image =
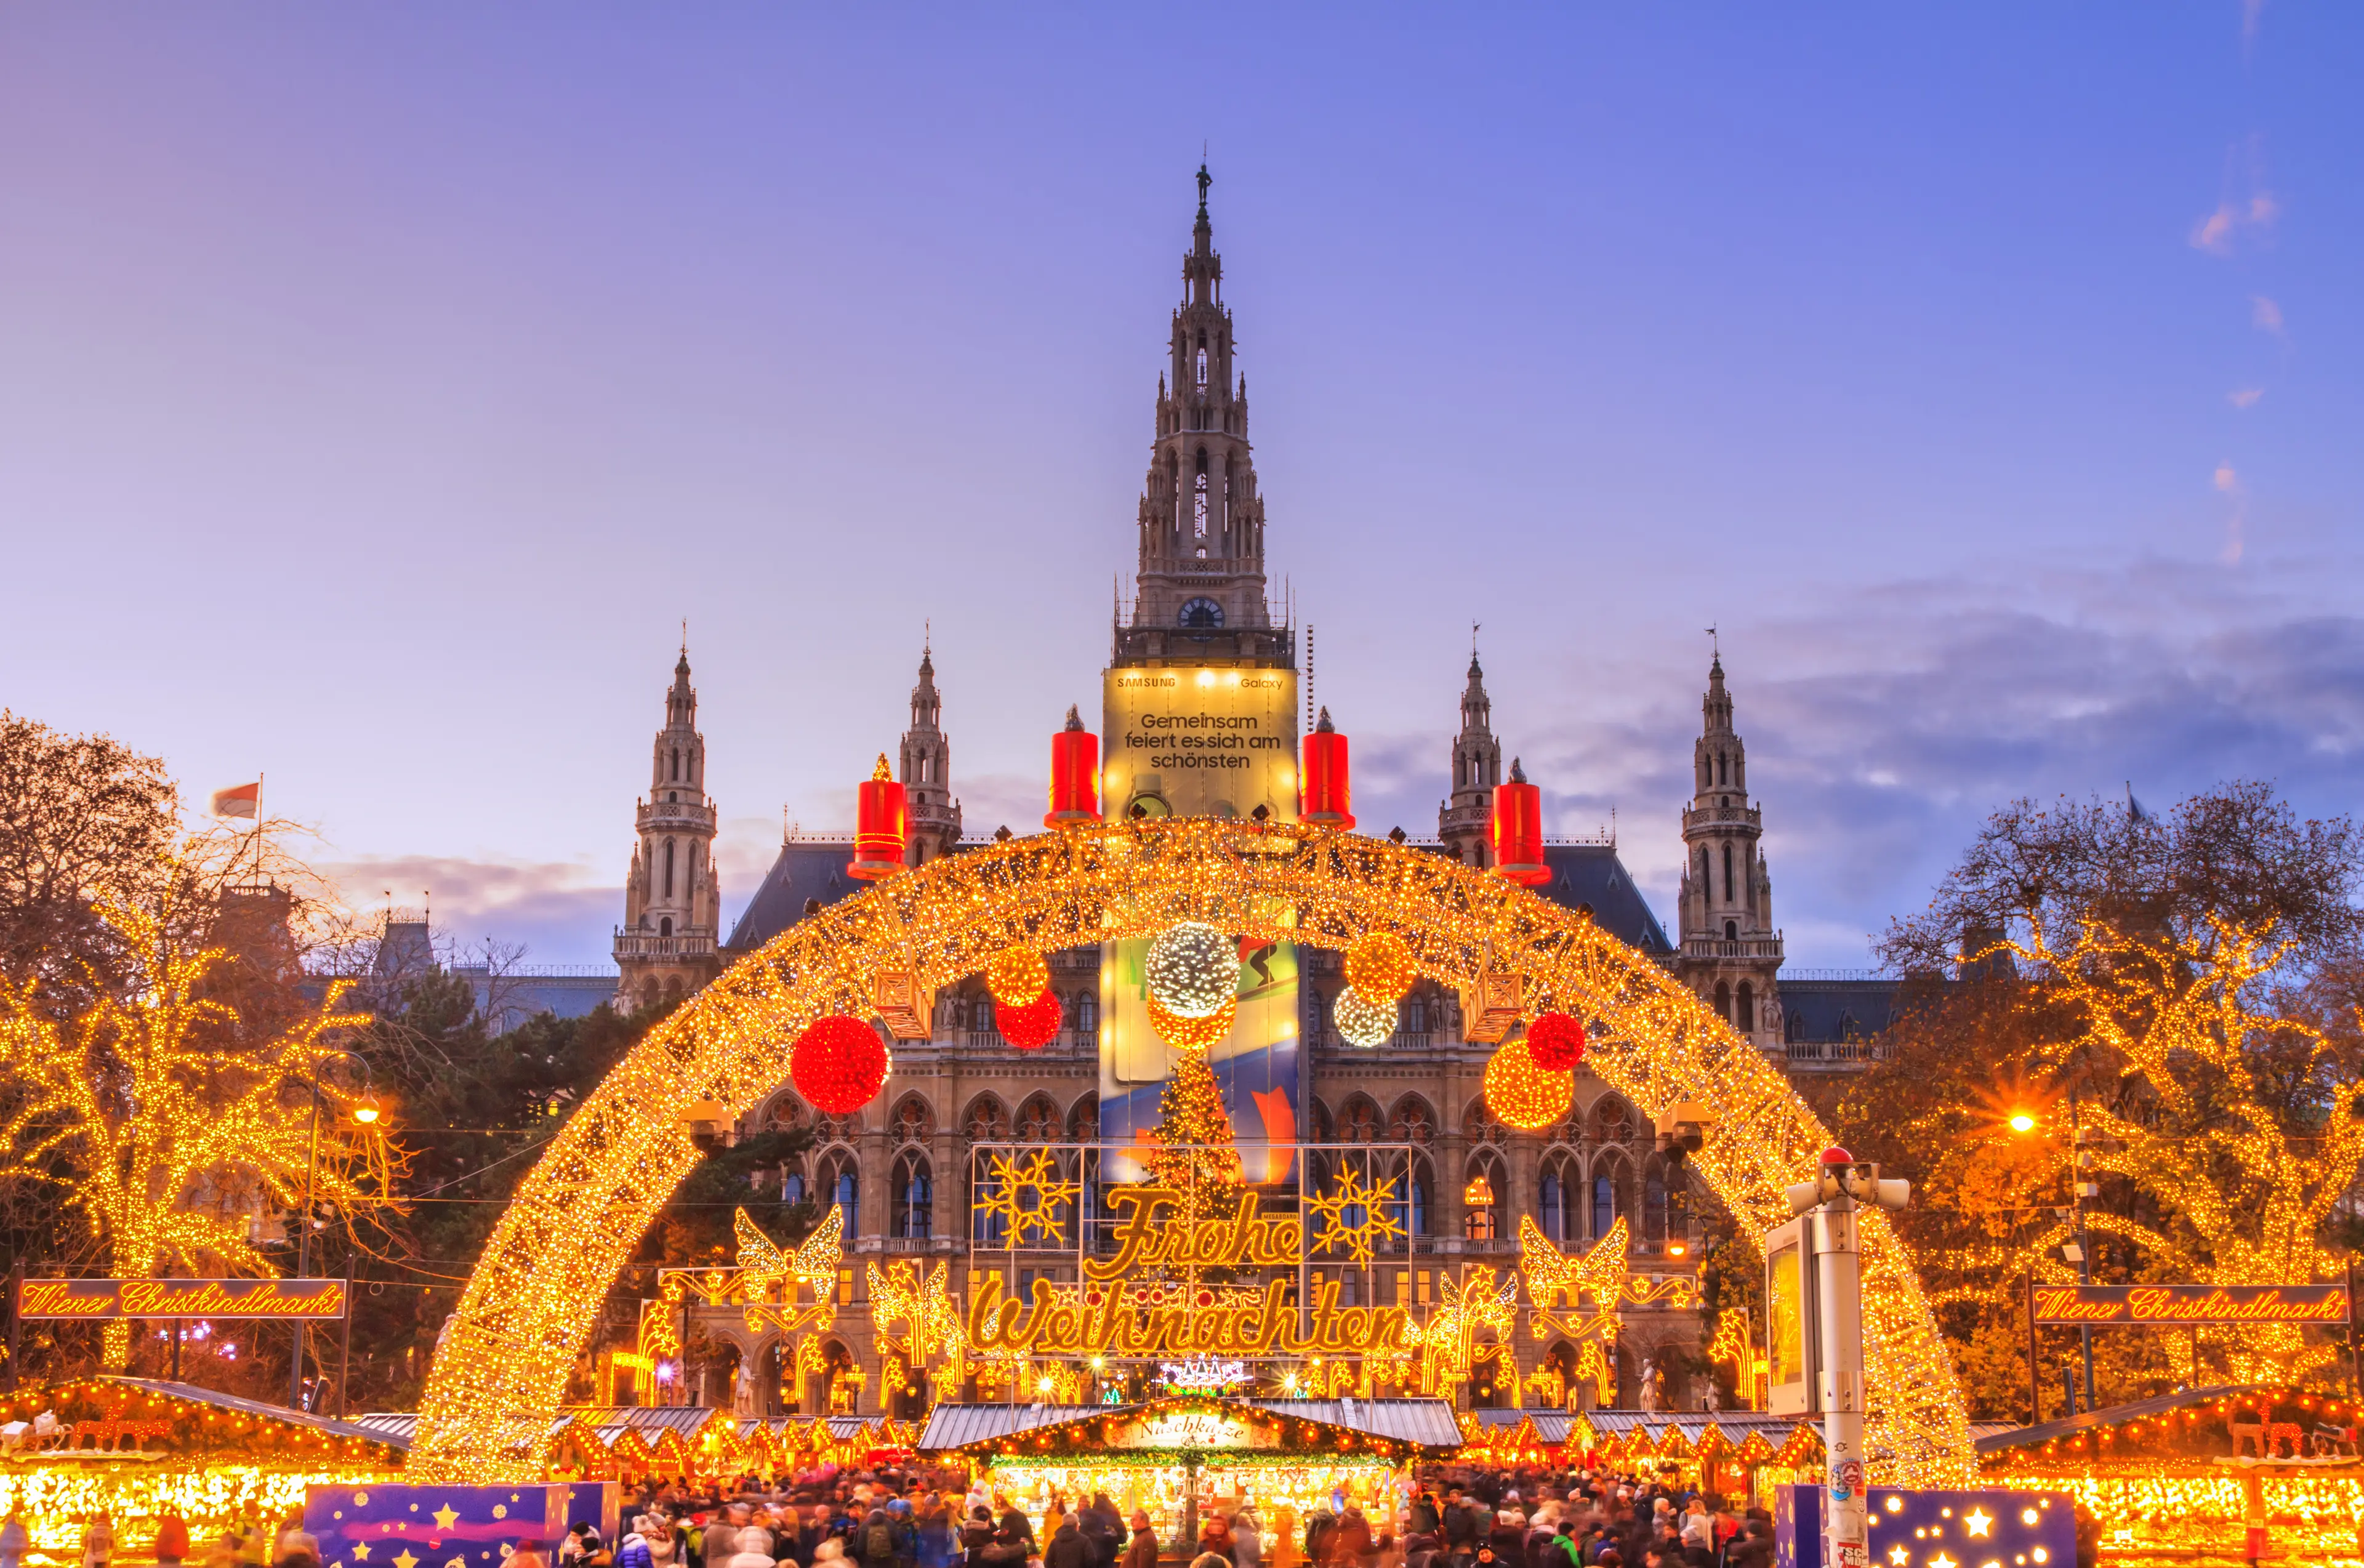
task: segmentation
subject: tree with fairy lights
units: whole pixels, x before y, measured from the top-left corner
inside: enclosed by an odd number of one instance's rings
[[[1182,1051],[1162,1091],[1154,1150],[1143,1162],[1151,1182],[1183,1194],[1184,1214],[1176,1218],[1195,1222],[1227,1211],[1243,1180],[1232,1125],[1223,1104],[1221,1089],[1205,1050]]]
[[[2024,1282],[2073,1283],[2070,1243],[2087,1248],[2096,1283],[2305,1284],[2339,1276],[2339,1204],[2364,1168],[2364,1048],[2353,1002],[2364,923],[2355,906],[2360,844],[2347,819],[2302,823],[2262,785],[2234,784],[2154,815],[2135,803],[2011,806],[1992,820],[1925,915],[1890,929],[1884,955],[1912,973],[1889,1060],[1846,1088],[1832,1113],[1849,1146],[1913,1176],[1922,1200],[1903,1222],[1951,1337],[1974,1407],[1994,1416],[2026,1414]],[[2128,1397],[2179,1383],[2300,1378],[2326,1365],[2336,1349],[2293,1327],[2210,1328],[2205,1339],[2129,1332],[2095,1335],[2097,1397]],[[2069,1355],[2072,1334],[2052,1329],[2046,1359]]]
[[[332,1212],[346,1218],[387,1206],[396,1161],[370,1105],[332,1069],[348,1056],[334,1040],[367,1018],[343,1009],[343,983],[310,1002],[286,985],[264,986],[238,929],[241,901],[222,895],[244,884],[259,900],[269,888],[246,877],[249,834],[191,838],[135,898],[95,901],[93,916],[106,929],[110,973],[0,977],[0,1184],[55,1190],[88,1240],[82,1262],[111,1278],[151,1277],[166,1270],[250,1274],[272,1272],[252,1229],[263,1212]],[[108,1323],[103,1348],[108,1370],[128,1366],[128,1323]]]

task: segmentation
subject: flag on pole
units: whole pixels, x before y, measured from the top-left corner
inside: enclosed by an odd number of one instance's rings
[[[210,798],[209,814],[218,817],[255,818],[258,811],[260,781],[214,792]]]

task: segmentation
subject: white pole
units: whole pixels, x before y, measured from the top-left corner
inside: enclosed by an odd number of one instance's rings
[[[1828,1469],[1824,1509],[1823,1568],[1869,1568],[1868,1546],[1868,1491],[1864,1461],[1863,1358],[1858,1247],[1855,1200],[1842,1192],[1813,1212],[1814,1247],[1819,1303],[1820,1391]]]

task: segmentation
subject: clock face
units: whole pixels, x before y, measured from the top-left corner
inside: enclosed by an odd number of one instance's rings
[[[1193,628],[1220,628],[1223,625],[1223,610],[1218,602],[1203,597],[1193,597],[1182,606],[1179,618],[1181,627]]]

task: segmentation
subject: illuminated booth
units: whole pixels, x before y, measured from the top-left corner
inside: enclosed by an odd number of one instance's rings
[[[1464,1439],[1449,1402],[1436,1398],[1244,1399],[1182,1395],[1126,1406],[938,1405],[917,1442],[920,1457],[942,1464],[965,1464],[1005,1495],[1040,1528],[1054,1495],[1072,1509],[1103,1491],[1127,1518],[1135,1507],[1147,1511],[1161,1543],[1195,1543],[1201,1518],[1253,1507],[1267,1540],[1300,1541],[1308,1514],[1337,1496],[1363,1510],[1377,1532],[1391,1517],[1415,1464],[1455,1454]]]

